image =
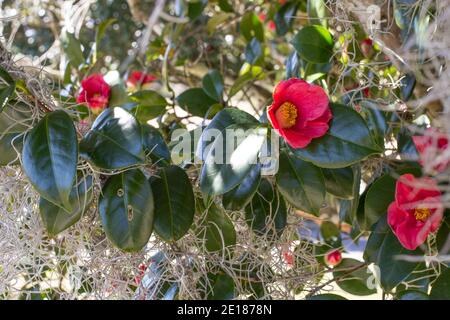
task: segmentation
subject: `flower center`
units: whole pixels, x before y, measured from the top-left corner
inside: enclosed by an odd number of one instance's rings
[[[297,109],[294,104],[293,104],[289,102],[285,102],[276,110],[275,115],[276,119],[281,128],[286,129],[284,128],[289,128],[295,125],[297,118]]]
[[[416,220],[425,221],[428,219],[431,214],[431,213],[430,209],[426,208],[416,208],[414,212],[414,217],[415,215]]]

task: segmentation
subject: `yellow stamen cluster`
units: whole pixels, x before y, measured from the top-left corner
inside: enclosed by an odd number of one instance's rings
[[[426,208],[416,208],[414,212],[414,217],[415,215],[416,220],[425,221],[428,219],[431,214],[431,213],[430,209]]]
[[[281,128],[289,128],[295,125],[297,120],[297,109],[294,104],[293,104],[289,102],[284,102],[276,111],[275,113],[276,119]]]

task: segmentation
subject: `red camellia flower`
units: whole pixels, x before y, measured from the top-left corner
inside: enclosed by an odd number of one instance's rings
[[[433,179],[426,177],[420,178],[416,178],[411,174],[404,174],[397,179],[395,194],[395,201],[390,204],[388,208],[388,223],[404,248],[411,250],[415,250],[420,245],[424,243],[430,233],[435,232],[438,228],[443,217],[443,208],[441,200],[441,193],[438,188],[436,183]]]
[[[276,87],[273,94],[273,101],[272,105],[268,107],[267,114],[270,122],[277,133],[284,138],[289,145],[294,148],[305,148],[314,138],[318,138],[324,135],[329,129],[329,122],[332,118],[332,114],[329,107],[329,100],[324,90],[319,86],[310,84],[303,80],[294,78],[280,82]]]
[[[325,256],[325,263],[330,266],[334,266],[338,265],[341,261],[342,259],[342,255],[340,251],[341,250],[335,249],[334,250],[330,250]]]
[[[132,90],[137,90],[138,88],[147,89],[147,85],[153,82],[157,79],[154,75],[146,74],[140,71],[134,71],[129,74],[126,84],[127,84],[128,89],[129,88]]]
[[[92,109],[95,114],[99,114],[101,111],[107,107],[110,95],[110,88],[103,78],[103,76],[99,74],[94,74],[82,80],[81,85],[82,89],[80,93],[77,98],[77,103],[86,103],[88,107]]]
[[[446,151],[448,147],[449,143],[448,136],[444,134],[439,132],[433,128],[428,128],[423,136],[413,136],[412,139],[415,145],[420,157],[420,161],[421,165],[426,167],[431,165],[432,169],[441,172],[446,170],[450,162],[450,157],[444,155],[444,159],[442,153]]]

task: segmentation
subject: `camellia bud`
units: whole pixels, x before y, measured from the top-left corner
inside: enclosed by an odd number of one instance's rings
[[[338,265],[341,261],[342,259],[342,255],[340,251],[341,250],[335,249],[330,251],[325,255],[325,263],[329,266],[334,266]]]
[[[374,53],[373,42],[370,38],[366,38],[361,42],[361,46],[360,44],[362,54],[367,58],[371,58],[372,57]]]

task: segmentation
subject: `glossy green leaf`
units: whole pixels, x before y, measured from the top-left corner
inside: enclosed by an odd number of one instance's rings
[[[348,199],[341,199],[340,204],[339,215],[340,221],[346,222],[352,225],[354,221],[355,222],[360,205],[361,202],[364,202],[365,192],[360,195],[361,173],[361,168],[358,164],[351,167],[353,172],[353,178],[354,176],[352,187],[352,199],[346,200]]]
[[[159,131],[155,128],[147,124],[141,124],[143,145],[145,153],[149,155],[153,162],[159,165],[165,165],[171,162],[171,158],[170,151],[163,137]]]
[[[321,25],[326,28],[328,23],[329,12],[326,5],[324,0],[307,0],[307,11],[310,24],[319,25]]]
[[[358,267],[364,263],[357,260],[348,258],[342,260],[338,267],[337,266],[333,272],[333,276],[336,281],[337,285],[343,290],[354,295],[362,296],[369,295],[373,294],[377,292],[376,288],[371,288],[367,285],[373,285],[369,278],[372,276],[371,272],[368,272],[367,266],[360,268]],[[357,268],[358,269],[351,272],[350,271]]]
[[[99,202],[99,210],[104,230],[109,240],[117,247],[125,251],[138,251],[144,247],[147,243],[153,230],[154,208],[154,201],[150,185],[141,170],[137,169],[132,169],[110,177],[103,187]]]
[[[83,64],[85,60],[83,54],[80,41],[77,39],[73,33],[65,32],[63,32],[61,36],[62,47],[70,62],[72,66],[78,67],[82,64]]]
[[[76,132],[72,120],[66,112],[60,110],[46,114],[32,130],[26,135],[23,148],[22,158],[23,168],[30,182],[42,197],[67,211],[71,211],[72,206],[69,200],[69,196],[76,176],[76,169],[78,158],[78,150]]]
[[[221,10],[225,12],[234,12],[233,6],[230,4],[228,0],[218,0],[218,4]]]
[[[39,203],[39,210],[42,221],[49,235],[54,236],[68,228],[77,222],[88,208],[93,198],[92,181],[93,181],[92,176],[88,176],[85,178],[81,178],[74,186],[71,191],[69,200],[73,209],[69,213],[41,197]]]
[[[19,155],[16,151],[16,148],[20,152],[23,146],[23,136],[18,136],[21,134],[15,133],[10,134],[4,134],[0,139],[0,166],[11,164],[15,164],[18,163]]]
[[[99,115],[94,122],[90,130],[80,142],[80,152],[82,156],[97,166],[104,169],[120,169],[140,163],[144,162],[144,153],[141,141],[141,129],[136,119],[128,112],[121,108],[117,107],[115,108],[108,108]]]
[[[202,81],[203,89],[208,96],[218,102],[222,101],[222,96],[224,88],[224,82],[222,76],[219,71],[215,70],[211,70],[203,77]]]
[[[0,89],[0,111],[1,113],[8,103],[10,99],[13,95],[15,91],[16,87],[15,84],[14,84],[1,88]]]
[[[250,203],[245,209],[245,214],[247,223],[256,234],[261,235],[266,234],[270,235],[282,233],[287,223],[287,209],[283,199],[279,193],[274,189],[269,181],[265,179],[262,179],[257,192]]]
[[[264,42],[264,28],[258,16],[253,12],[247,12],[242,18],[239,27],[241,33],[247,41],[251,41],[251,39],[255,37],[259,42]]]
[[[250,202],[258,187],[261,179],[261,167],[258,163],[258,165],[254,166],[249,173],[239,185],[223,195],[222,202],[225,209],[237,211],[242,209]]]
[[[193,20],[200,16],[202,13],[208,2],[207,0],[200,0],[196,1],[190,1],[187,3],[188,7],[187,12],[187,16],[192,20]]]
[[[349,107],[337,104],[330,104],[333,118],[330,122],[330,129],[323,137],[315,139],[305,148],[301,149],[293,149],[293,152],[304,160],[309,161],[320,167],[329,168],[343,168],[362,160],[373,154],[381,153],[381,150],[373,140],[369,130],[363,118],[355,111]]]
[[[326,191],[331,194],[339,198],[344,199],[352,199],[354,196],[353,192],[354,178],[354,171],[352,167],[345,167],[347,168],[329,169],[321,169],[325,180]]]
[[[364,254],[365,261],[369,263],[374,263],[379,269],[379,274],[381,286],[385,291],[389,292],[408,277],[413,272],[417,266],[417,263],[405,261],[398,258],[399,255],[424,255],[419,249],[413,251],[405,249],[398,240],[391,230],[387,222],[387,215],[385,215],[375,224],[374,228],[369,237]]]
[[[163,114],[167,106],[167,102],[165,98],[155,91],[149,90],[143,90],[135,93],[129,98],[133,101],[136,102],[136,106],[132,108],[131,112],[141,123],[145,123],[149,120],[153,119]]]
[[[439,275],[435,281],[433,282],[432,287],[430,294],[430,298],[433,300],[450,300],[450,268],[445,267],[441,266],[441,271]]]
[[[236,243],[236,232],[233,224],[229,217],[221,210],[214,204],[211,204],[207,210],[206,216],[204,222],[201,234],[205,240],[205,247],[207,251],[212,252],[220,252],[231,249]]]
[[[11,85],[15,83],[14,79],[12,77],[8,71],[2,67],[0,65],[0,78],[2,78],[7,84]]]
[[[109,107],[117,107],[131,102],[131,100],[126,89],[125,85],[121,80],[120,82],[111,86],[110,92],[110,96],[108,104]]]
[[[406,290],[396,293],[395,298],[397,300],[429,300],[429,296],[427,294],[420,291],[414,290]]]
[[[207,292],[206,299],[209,300],[232,300],[235,296],[235,286],[233,278],[228,275],[223,273],[219,273],[215,274],[210,273],[208,276],[208,283],[204,285]]]
[[[247,45],[245,49],[245,57],[246,61],[252,65],[256,64],[263,54],[263,49],[261,44],[256,38],[252,38],[250,42]]]
[[[155,205],[155,210],[154,229],[161,238],[168,242],[176,241],[186,234],[192,224],[195,211],[195,199],[191,183],[187,175],[184,170],[177,166],[170,166],[165,168],[161,168],[156,175],[150,179],[153,195],[156,200]]]
[[[305,26],[297,33],[292,41],[292,44],[299,54],[303,59],[313,63],[325,63],[329,62],[333,54],[333,46],[334,44],[332,36],[329,31],[325,28],[317,25],[311,26]]]
[[[303,211],[317,215],[325,199],[325,184],[321,169],[308,162],[304,161],[293,155],[291,155],[286,152],[280,152],[279,167],[276,177],[277,188],[286,200],[288,202],[296,208]]]
[[[326,243],[334,248],[337,248],[341,246],[341,239],[340,230],[336,224],[329,221],[324,221],[320,226],[320,232],[325,242]]]
[[[195,116],[204,117],[208,110],[210,106],[216,103],[216,100],[210,98],[202,88],[190,88],[185,91],[178,96],[176,100],[180,107],[189,113]]]
[[[274,18],[274,23],[275,21],[277,35],[282,36],[286,34],[290,29],[295,19],[296,14],[298,7],[298,2],[294,1],[289,1],[284,5],[275,13]]]
[[[265,140],[267,132],[267,128],[257,127],[245,127],[238,125],[232,125],[227,127],[227,132],[219,137],[217,137],[210,148],[202,167],[200,179],[200,185],[203,193],[213,195],[218,195],[226,193],[238,185],[250,172],[255,167],[258,160],[259,152]],[[232,136],[228,133],[232,133]]]

